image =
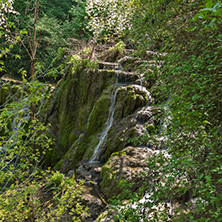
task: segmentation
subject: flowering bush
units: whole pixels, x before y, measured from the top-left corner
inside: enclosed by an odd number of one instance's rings
[[[14,13],[14,14],[18,13],[13,9],[13,6],[14,0],[2,0],[0,4],[0,26],[3,26],[5,24],[6,18],[5,20],[5,15],[9,14],[10,13]]]
[[[134,1],[122,0],[121,1],[117,0],[105,0],[107,1],[99,0],[88,0],[86,7],[86,11],[90,19],[89,26],[90,31],[92,31],[95,38],[100,38],[109,35],[116,35],[121,36],[125,30],[130,28],[130,18],[132,17],[133,11],[133,5]]]

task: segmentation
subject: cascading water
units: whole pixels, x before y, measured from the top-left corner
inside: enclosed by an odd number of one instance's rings
[[[165,117],[162,120],[160,124],[158,137],[159,137],[160,144],[159,144],[158,148],[161,149],[162,149],[164,146],[166,150],[166,147],[165,147],[167,140],[168,142],[167,129],[169,125],[170,125],[171,121],[172,118],[170,114],[169,105],[170,99],[168,99],[165,104],[163,108]]]
[[[17,138],[18,132],[22,127],[22,123],[30,118],[28,110],[29,110],[27,103],[24,103],[20,109],[16,111],[11,125],[12,129],[12,134],[6,141],[4,146],[2,148],[1,146],[1,151],[5,151],[6,147],[9,149],[17,142]],[[27,101],[28,98],[25,98],[22,100]],[[22,117],[21,118],[21,114],[22,112],[24,116]],[[10,143],[10,146],[9,143],[11,141],[13,141],[13,143]],[[21,102],[22,98],[20,98],[20,102]]]
[[[115,106],[117,94],[119,89],[119,86],[114,92],[112,96],[111,97],[111,106],[110,106],[108,118],[106,123],[106,127],[102,134],[101,134],[99,142],[95,149],[92,157],[90,161],[92,163],[98,162],[99,161],[100,149],[102,145],[103,145],[106,138],[109,130],[111,127],[113,123],[114,117]]]
[[[1,147],[0,151],[3,152],[7,149],[10,150],[10,148],[14,146],[14,145],[17,141],[18,133],[24,126],[24,125],[30,118],[30,104],[31,104],[28,97],[22,98],[22,95],[18,103],[22,104],[21,108],[15,112],[15,114],[11,125],[12,129],[12,133],[10,137],[6,140],[5,145],[2,147]],[[37,112],[35,116],[39,115],[40,112],[44,102],[44,95],[43,95]],[[13,141],[12,143],[10,142]]]
[[[167,129],[171,122],[171,117],[169,109],[169,104],[170,100],[168,99],[165,104],[163,108],[164,110],[165,116],[161,122],[158,135],[159,145],[157,150],[153,150],[154,155],[158,155],[162,156],[166,159],[170,159],[172,158],[171,153],[170,155],[166,149],[167,149],[163,144],[167,142],[168,138],[168,136],[166,134]],[[140,214],[144,214],[145,210],[151,210],[149,214],[147,211],[148,217],[151,221],[153,219],[155,214],[154,215],[155,210],[157,211],[161,211],[165,210],[165,206],[167,206],[168,209],[172,208],[171,207],[170,203],[165,202],[164,205],[165,205],[164,207],[162,206],[158,206],[154,204],[153,195],[153,186],[151,186],[151,187],[147,192],[146,190],[145,194],[142,199],[130,206],[132,209],[136,210],[141,209],[141,205],[143,206],[142,208],[142,212],[144,213],[139,212]],[[147,209],[146,205],[150,204],[148,203],[152,203],[152,207]],[[147,147],[147,149],[151,149],[149,148]],[[143,221],[142,219],[141,222]]]
[[[147,105],[150,105],[153,101],[153,100],[149,91],[144,87],[140,85],[134,84],[132,84],[131,79],[130,77],[129,79],[129,83],[127,77],[129,74],[129,73],[121,71],[122,70],[115,70],[116,78],[116,83],[117,87],[116,89],[111,96],[111,105],[109,111],[108,118],[106,122],[106,127],[102,133],[100,137],[99,143],[97,145],[91,158],[90,163],[98,163],[101,150],[101,148],[104,144],[105,142],[109,131],[112,126],[114,119],[114,115],[116,100],[117,94],[120,87],[129,86],[133,87],[133,88],[135,91],[136,92],[142,93],[143,96],[147,98]],[[91,114],[93,110],[93,108],[91,112],[89,115],[87,123],[87,127],[88,127]],[[122,76],[120,79],[120,75],[125,76],[124,79],[125,80],[124,82]]]

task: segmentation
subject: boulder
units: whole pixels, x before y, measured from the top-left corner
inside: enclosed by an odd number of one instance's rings
[[[122,193],[124,188],[121,187],[120,184],[121,181],[126,180],[128,184],[132,184],[131,188],[130,188],[132,192],[136,192],[140,186],[141,188],[143,181],[147,179],[144,175],[147,170],[147,160],[153,155],[153,151],[149,148],[127,147],[121,151],[113,154],[102,168],[101,174],[103,179],[100,185],[104,194],[105,194],[107,198],[111,198],[114,196]]]

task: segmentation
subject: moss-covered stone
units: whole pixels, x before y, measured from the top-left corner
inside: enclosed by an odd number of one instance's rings
[[[54,167],[55,170],[61,170],[63,165],[64,165],[64,159],[61,159]]]
[[[97,133],[99,131],[104,128],[104,125],[108,117],[109,109],[111,101],[110,96],[110,90],[106,90],[102,95],[96,102],[90,115],[88,127],[87,129],[87,133],[90,135]]]
[[[68,161],[73,165],[72,161],[77,162],[84,158],[89,160],[92,155],[94,149],[99,140],[99,136],[105,126],[108,115],[111,102],[111,92],[113,89],[113,85],[115,82],[115,73],[111,70],[107,70],[101,71],[88,69],[85,62],[84,65],[80,65],[76,67],[76,70],[73,74],[71,67],[70,70],[64,78],[57,86],[51,96],[45,104],[41,116],[45,123],[50,123],[51,125],[50,132],[56,139],[57,148],[62,155],[64,155],[65,165]],[[85,136],[83,141],[80,136],[84,134]]]
[[[98,58],[106,62],[114,62],[118,61],[120,57],[124,55],[125,46],[124,42],[121,41],[119,42],[115,45],[107,50],[108,51],[103,52],[103,54]]]
[[[110,113],[110,109],[114,93],[117,92],[115,101],[114,112],[114,118],[107,134],[100,148],[100,160],[103,162],[107,161],[113,152],[121,151],[125,147],[132,144],[128,138],[139,136],[145,132],[147,132],[146,128],[147,120],[142,123],[137,119],[137,113],[143,106],[147,105],[150,99],[149,94],[145,87],[140,86],[136,84],[126,86],[122,81],[117,87],[116,81],[119,73],[123,76],[123,79],[129,75],[132,82],[138,81],[139,75],[115,70],[98,70],[87,67],[88,62],[85,59],[82,64],[76,65],[74,73],[71,67],[64,77],[57,86],[52,95],[43,108],[45,123],[51,123],[50,133],[57,139],[56,148],[63,157],[61,161],[56,166],[66,171],[74,167],[80,160],[90,160],[94,151],[98,144],[101,136],[107,126],[107,120]],[[118,45],[108,52],[107,57],[109,54],[113,58],[118,59],[114,55],[118,50],[118,55],[124,53],[121,49],[121,45]]]
[[[146,164],[147,166],[146,160],[152,155],[152,151],[146,148],[142,148],[128,147],[121,151],[111,156],[104,166],[102,168],[101,174],[103,179],[101,183],[100,183],[102,190],[107,197],[110,198],[116,195],[121,194],[125,195],[123,191],[124,187],[120,186],[121,181],[126,180],[128,184],[132,183],[130,192],[135,192],[140,187],[145,177],[141,174],[146,171]]]

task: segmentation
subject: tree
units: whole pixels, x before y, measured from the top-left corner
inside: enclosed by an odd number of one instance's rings
[[[15,13],[12,6],[13,2],[12,0],[1,4],[1,11],[2,23],[4,32],[1,34],[5,36],[5,42],[1,43],[4,45],[11,44],[10,46],[12,47],[12,45],[17,43],[20,42],[25,49],[28,54],[31,61],[31,78],[34,79],[35,71],[35,59],[37,48],[36,32],[36,28],[38,16],[39,0],[35,0],[34,5],[34,12],[32,32],[28,33],[24,31],[20,31],[19,33],[13,33],[12,29],[15,28],[15,24],[8,19],[10,18],[6,18],[5,14],[8,13]],[[26,34],[30,35],[29,36],[28,43],[28,47],[25,43],[25,39],[22,36]]]
[[[33,27],[33,32],[31,33],[29,33],[29,38],[28,42],[29,48],[25,45],[24,40],[22,40],[20,41],[23,46],[28,54],[30,58],[31,62],[31,78],[33,81],[35,74],[35,64],[37,48],[38,46],[36,36],[36,29],[38,16],[39,6],[39,0],[35,0],[34,5],[34,10]]]
[[[15,43],[6,58],[4,56],[3,58],[7,72],[15,76],[17,75],[21,77],[20,70],[24,68],[31,77],[31,68],[32,64],[31,60],[35,60],[36,64],[39,67],[35,70],[47,70],[51,64],[52,58],[56,57],[59,49],[64,48],[69,46],[66,40],[76,33],[67,30],[70,29],[71,17],[68,12],[72,6],[72,3],[68,0],[58,3],[63,8],[58,10],[54,1],[50,1],[40,0],[38,3],[39,10],[36,25],[36,31],[34,31],[34,25],[35,11],[34,9],[35,1],[19,0],[14,1],[14,7],[16,11],[20,12],[20,14],[12,14],[7,18],[11,25],[11,29],[3,30],[9,38],[5,39],[6,35],[2,36],[0,43],[2,45],[4,44],[5,48],[9,48],[11,41]],[[35,39],[37,44],[33,44],[33,33],[37,34]],[[34,48],[38,44],[36,54]],[[32,58],[35,53],[35,59]],[[30,42],[32,46],[30,47]]]
[[[2,26],[2,27],[6,25],[7,21],[7,16],[11,13],[17,13],[13,8],[13,6],[14,0],[2,0],[0,4],[0,26]]]
[[[133,11],[133,1],[121,0],[122,1],[114,0],[109,0],[105,1],[99,0],[100,1],[92,0],[88,0],[87,3],[86,7],[86,11],[90,19],[89,23],[89,27],[90,31],[92,31],[93,34],[95,39],[103,38],[107,38],[108,37],[109,39],[115,35],[118,36],[122,36],[125,30],[130,28],[130,21]]]
[[[7,30],[13,26],[13,24],[8,21],[8,17],[10,13],[17,14],[19,14],[13,9],[13,5],[14,1],[12,0],[2,0],[0,4],[0,35],[1,39],[3,37],[7,39],[8,42],[9,40],[8,41],[9,36],[7,34]],[[1,48],[0,55],[0,60],[3,56],[7,55],[10,50],[13,46],[14,42],[11,44],[10,44],[8,48],[6,47]],[[3,66],[4,64],[2,60],[1,60],[0,61],[0,66],[1,64],[0,71],[2,71],[4,70]],[[5,44],[6,43],[3,43],[3,47]]]

